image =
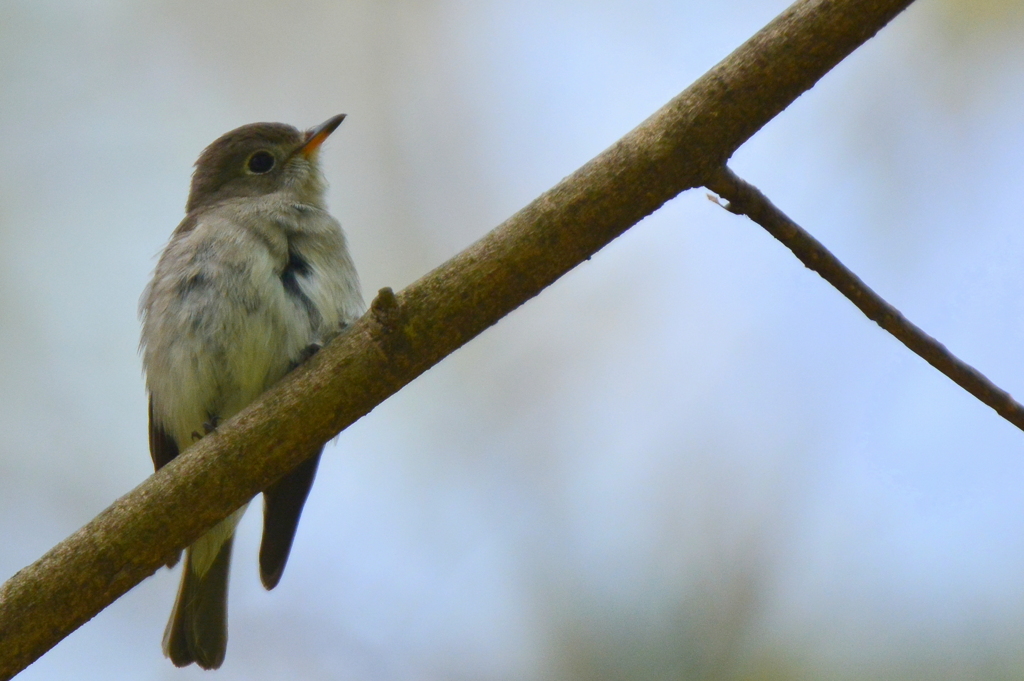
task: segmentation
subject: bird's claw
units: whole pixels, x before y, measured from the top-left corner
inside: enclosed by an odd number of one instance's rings
[[[216,431],[217,426],[219,425],[220,417],[215,415],[211,415],[208,420],[202,424],[203,432],[201,435],[198,431],[193,431],[191,435],[193,442],[200,440],[203,437]]]

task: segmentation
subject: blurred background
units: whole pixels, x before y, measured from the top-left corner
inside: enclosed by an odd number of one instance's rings
[[[699,189],[681,196],[347,430],[327,450],[281,586],[267,594],[257,580],[259,513],[250,512],[241,526],[232,579],[228,657],[216,679],[1024,679],[1024,436],[885,334],[757,227],[716,207]],[[235,126],[264,119],[309,127],[340,111],[350,115],[322,153],[332,210],[346,227],[368,300],[379,287],[402,288],[462,249],[635,126],[788,6],[788,0],[254,1],[0,0],[0,580],[13,575],[150,474],[136,307],[158,252],[183,214],[192,163],[206,144]],[[931,0],[912,7],[741,148],[731,164],[907,315],[1007,390],[1024,398],[1024,6],[1014,0]],[[19,679],[192,679],[202,671],[173,669],[159,648],[179,574],[162,569],[33,664]]]

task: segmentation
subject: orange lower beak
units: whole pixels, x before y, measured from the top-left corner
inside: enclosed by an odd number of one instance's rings
[[[322,124],[309,130],[306,134],[307,138],[305,142],[296,152],[308,158],[315,153],[327,138],[341,123],[345,118],[347,114],[339,114],[329,119]]]

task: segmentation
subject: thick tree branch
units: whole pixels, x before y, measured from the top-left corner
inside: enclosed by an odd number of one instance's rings
[[[939,342],[908,320],[895,308],[877,294],[811,235],[790,219],[756,188],[737,176],[728,167],[724,167],[707,183],[707,187],[730,202],[724,207],[731,212],[747,216],[781,242],[807,267],[816,272],[844,295],[867,316],[934,367],[1018,428],[1024,429],[1024,407],[978,371],[955,356]]]
[[[274,389],[156,473],[0,588],[0,680],[11,677],[122,594],[167,562],[168,558],[301,461],[307,453],[367,413],[379,403],[590,256],[634,224],[686,189],[704,185],[741,144],[913,1],[909,0],[800,0],[642,124],[476,243],[398,294],[382,291],[367,315]]]

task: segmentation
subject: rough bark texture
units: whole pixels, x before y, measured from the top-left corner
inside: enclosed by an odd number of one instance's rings
[[[0,679],[10,678],[122,594],[167,563],[176,552],[300,462],[309,453],[433,365],[530,298],[680,192],[706,183],[740,145],[909,4],[912,0],[800,0],[705,75],[623,138],[472,246],[396,295],[385,288],[359,323],[254,404],[159,471],[0,588]]]

